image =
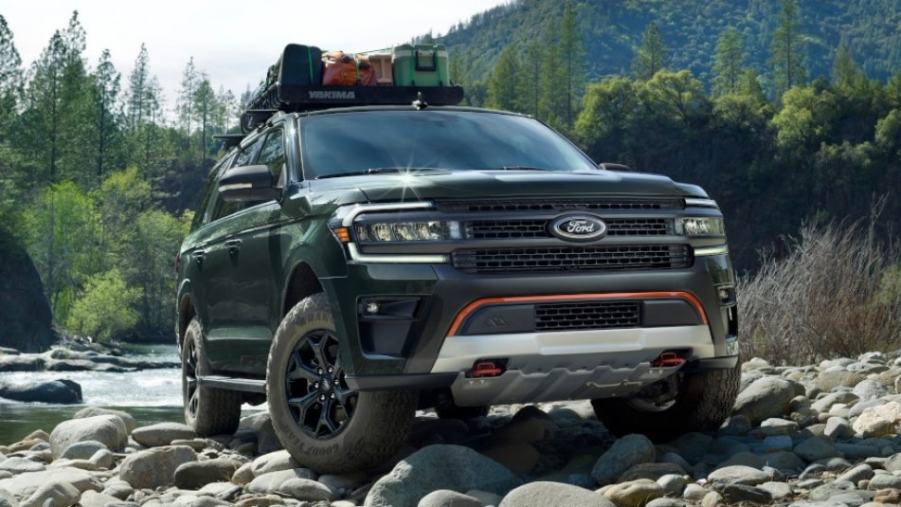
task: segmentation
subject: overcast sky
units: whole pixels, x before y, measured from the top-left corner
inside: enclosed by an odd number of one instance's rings
[[[153,74],[157,75],[165,92],[167,109],[172,107],[185,63],[193,55],[197,67],[207,73],[216,89],[221,85],[239,95],[247,85],[255,86],[287,42],[308,43],[326,49],[342,49],[349,52],[377,49],[408,40],[430,30],[442,34],[459,21],[509,0],[381,0],[377,1],[355,0],[336,1],[208,0],[0,0],[0,11],[14,33],[14,40],[26,66],[42,52],[54,30],[65,27],[73,10],[78,10],[87,34],[87,56],[92,67],[103,48],[110,49],[114,63],[123,76],[123,87],[142,42],[147,44]]]

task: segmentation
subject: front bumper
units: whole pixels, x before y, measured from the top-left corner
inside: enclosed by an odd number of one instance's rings
[[[644,357],[662,349],[691,348],[692,354],[684,368],[733,367],[738,352],[734,301],[722,301],[720,288],[734,288],[734,275],[728,255],[696,256],[691,267],[680,269],[579,273],[522,274],[485,276],[463,273],[446,264],[348,264],[348,276],[324,279],[323,283],[336,311],[338,332],[350,339],[342,343],[342,353],[347,359],[348,383],[356,389],[429,388],[450,386],[458,380],[459,367],[470,367],[477,353],[463,350],[474,341],[484,344],[514,343],[524,352],[523,357],[540,357],[542,349],[554,336],[502,338],[492,334],[479,341],[471,336],[449,336],[455,319],[466,306],[482,298],[556,294],[679,291],[690,293],[699,301],[706,316],[705,335],[695,331],[687,338],[657,329],[616,330],[616,335],[578,335],[589,342],[601,336],[606,338],[575,354],[600,365],[609,364],[617,353],[643,351],[621,365],[633,370],[640,368]],[[372,327],[362,321],[361,303],[369,298],[412,298],[418,299],[416,312],[408,321],[388,323],[387,332],[373,333]]]

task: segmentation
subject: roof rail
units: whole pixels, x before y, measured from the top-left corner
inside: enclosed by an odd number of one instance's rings
[[[223,141],[223,148],[227,150],[235,146],[239,145],[246,135],[242,133],[232,133],[230,134],[226,134],[214,135],[213,138],[219,140]]]

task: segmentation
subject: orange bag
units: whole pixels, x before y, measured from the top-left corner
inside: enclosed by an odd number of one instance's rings
[[[357,65],[353,58],[340,51],[330,52],[325,55],[325,69],[323,75],[323,86],[354,86],[357,81]]]

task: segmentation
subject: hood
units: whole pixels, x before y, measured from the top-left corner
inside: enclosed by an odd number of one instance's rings
[[[369,202],[467,198],[492,197],[515,198],[519,197],[609,195],[652,196],[680,197],[696,193],[691,186],[680,184],[665,176],[652,174],[608,171],[584,172],[516,171],[471,171],[425,172],[401,175],[392,174],[363,175],[311,181],[311,188],[314,192],[335,193],[353,193],[366,198]]]

